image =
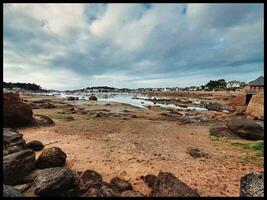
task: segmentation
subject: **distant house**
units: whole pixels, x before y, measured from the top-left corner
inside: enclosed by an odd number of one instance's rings
[[[238,88],[243,87],[247,84],[245,82],[235,81],[231,81],[227,83],[226,86],[228,88]]]
[[[231,81],[227,83],[226,87],[229,88],[239,88],[240,87],[240,83],[237,81]]]
[[[249,84],[245,86],[245,91],[248,93],[257,93],[261,91],[264,91],[264,78],[265,77],[261,76],[259,77],[255,80],[250,82]]]
[[[250,83],[246,85],[244,89],[246,93],[246,97],[245,104],[248,105],[253,95],[258,94],[256,93],[263,92],[264,90],[264,78],[265,77],[261,76],[259,77],[255,80],[250,82]]]

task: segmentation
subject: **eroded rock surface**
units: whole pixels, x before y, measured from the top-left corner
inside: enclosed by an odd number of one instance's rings
[[[264,173],[250,173],[241,178],[240,185],[240,197],[264,197]]]

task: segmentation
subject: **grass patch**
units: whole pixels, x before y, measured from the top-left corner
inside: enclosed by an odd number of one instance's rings
[[[231,144],[237,147],[240,147],[241,148],[255,151],[256,155],[259,156],[264,156],[264,141],[255,141],[257,142],[253,142],[244,144],[239,143]]]
[[[219,141],[227,143],[228,141],[228,139],[224,137],[220,137],[209,135],[209,139],[212,141]]]

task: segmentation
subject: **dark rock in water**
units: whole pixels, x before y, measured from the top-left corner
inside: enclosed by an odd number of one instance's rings
[[[96,171],[90,170],[86,170],[82,175],[80,181],[80,188],[82,192],[83,192],[87,191],[89,187],[97,187],[101,185],[102,181],[102,176],[98,173]]]
[[[4,99],[3,106],[3,113],[4,127],[12,127],[25,126],[31,124],[32,120],[32,114],[33,114],[31,106],[28,104],[27,104],[20,99],[18,94],[10,93],[4,93],[3,96],[3,101]]]
[[[32,186],[34,188],[34,192],[36,195],[43,196],[74,196],[78,195],[78,186],[76,178],[77,175],[71,170],[67,168],[61,167],[57,167],[53,168],[49,168],[42,170],[41,174],[34,179]]]
[[[242,118],[236,117],[229,120],[226,125],[227,125],[229,129],[239,136],[245,139],[252,140],[259,140],[264,138],[264,130],[261,125],[260,125],[253,120]]]
[[[103,182],[100,187],[101,194],[105,197],[120,197],[120,191],[114,186],[108,183],[104,182]]]
[[[44,103],[39,105],[38,107],[41,108],[49,109],[52,108],[56,108],[56,106],[55,105],[48,102],[49,103]]]
[[[26,148],[26,143],[24,139],[23,140],[23,135],[18,133],[16,130],[7,128],[3,128],[3,155],[5,156],[9,154],[17,152]]]
[[[8,185],[3,184],[3,197],[24,197],[24,196],[20,191],[13,187]]]
[[[241,178],[240,185],[240,197],[264,197],[264,173],[250,173]]]
[[[60,148],[56,147],[50,147],[52,148],[44,149],[43,151],[39,157],[36,162],[36,168],[41,169],[46,168],[57,167],[61,167],[65,165],[66,160],[67,156]]]
[[[199,149],[195,148],[190,148],[188,149],[188,153],[191,157],[195,158],[204,157],[208,158],[208,154],[200,151]]]
[[[139,192],[131,190],[125,190],[127,191],[123,191],[121,194],[121,197],[145,197],[145,195]]]
[[[29,149],[25,149],[15,153],[10,154],[6,156],[4,156],[3,161],[3,167],[4,183],[9,185],[13,185],[17,183],[30,173],[35,167],[35,152]]]
[[[150,179],[149,184],[152,189],[151,196],[154,197],[199,197],[200,195],[190,187],[181,181],[173,175],[171,173],[165,172],[160,172],[156,178],[154,175],[149,175]],[[147,183],[146,180],[145,183]]]
[[[110,183],[119,189],[120,192],[127,190],[132,190],[133,188],[130,182],[129,182],[118,177],[115,177],[111,179]]]
[[[44,146],[41,142],[37,140],[34,140],[26,144],[26,147],[35,151],[39,151],[43,149],[44,147]]]
[[[46,116],[42,115],[34,115],[34,124],[39,125],[44,125],[42,126],[49,125],[54,125],[54,121],[50,118]]]
[[[97,97],[93,95],[89,97],[89,100],[97,101]]]

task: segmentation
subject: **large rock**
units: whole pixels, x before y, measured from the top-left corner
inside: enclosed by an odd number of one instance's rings
[[[259,119],[264,120],[264,95],[262,94],[256,94],[258,95],[253,95],[248,105],[246,110],[246,114],[248,114],[258,118]]]
[[[35,152],[29,149],[25,149],[15,153],[4,156],[3,161],[3,167],[4,183],[9,185],[13,185],[17,183],[30,173],[35,167]]]
[[[13,187],[8,185],[4,185],[3,183],[3,197],[24,197],[24,196],[20,191]]]
[[[241,178],[240,185],[240,197],[264,197],[264,173],[250,173]]]
[[[149,176],[151,180],[150,180],[148,185],[152,188],[151,196],[154,197],[199,197],[200,195],[190,187],[181,181],[173,175],[171,173],[165,172],[160,172],[156,178],[153,174]],[[145,183],[147,183],[146,180]]]
[[[219,137],[236,138],[240,138],[232,132],[229,128],[225,127],[213,127],[208,131],[210,131],[210,135],[212,136]]]
[[[103,182],[100,187],[99,189],[101,193],[103,196],[104,197],[120,197],[120,190],[119,192],[118,188],[111,184],[104,182]]]
[[[26,148],[26,144],[22,134],[20,134],[15,130],[7,128],[4,128],[3,131],[3,155],[5,156],[9,154],[17,152]]]
[[[110,183],[119,189],[120,192],[128,190],[132,190],[133,188],[130,182],[129,182],[118,177],[115,177],[111,179]]]
[[[99,187],[101,185],[102,181],[102,176],[98,173],[96,171],[90,170],[86,170],[82,175],[80,179],[80,188],[81,192],[83,192],[87,191],[89,187]],[[87,193],[90,194],[90,193],[91,192]]]
[[[34,180],[32,186],[34,188],[34,192],[36,195],[43,196],[77,196],[78,194],[78,189],[77,174],[68,168],[56,167],[54,168],[49,168],[42,170],[39,174]]]
[[[264,138],[264,131],[262,127],[263,126],[261,126],[253,120],[237,117],[236,117],[229,120],[226,125],[227,125],[229,129],[239,136],[245,139],[252,140],[259,140]]]
[[[20,99],[18,94],[10,93],[4,93],[3,96],[4,103],[3,108],[4,117],[3,119],[4,123],[4,127],[12,127],[23,126],[31,124],[32,120],[32,113],[33,115],[32,109],[30,105],[25,103],[22,101]]]
[[[34,115],[34,120],[33,120],[35,125],[43,126],[50,125],[54,125],[54,121],[50,118],[46,116],[42,115]]]
[[[35,151],[39,151],[43,149],[44,147],[44,146],[41,142],[37,140],[32,140],[34,141],[30,141],[30,142],[26,144],[26,147]]]
[[[57,167],[61,167],[65,165],[66,160],[67,156],[60,148],[56,147],[50,147],[52,148],[44,149],[43,151],[39,157],[38,158],[36,162],[36,168],[41,169],[46,168]]]

